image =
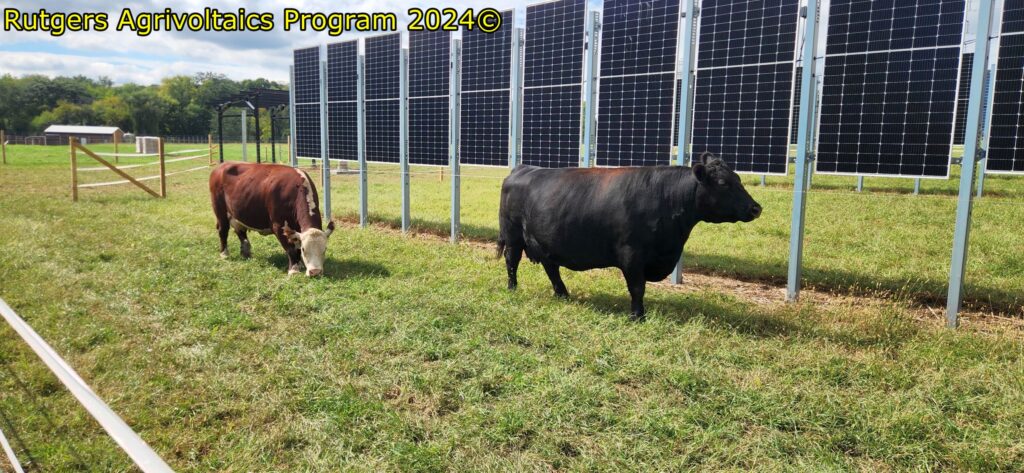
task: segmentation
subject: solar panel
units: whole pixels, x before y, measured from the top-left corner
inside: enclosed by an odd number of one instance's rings
[[[358,40],[328,44],[327,54],[328,132],[328,149],[329,159],[358,160],[357,133],[357,76]]]
[[[832,0],[829,9],[826,56],[833,55],[924,48],[960,46],[965,6],[965,0]]]
[[[310,48],[298,49],[293,52],[294,68],[295,108],[296,112],[295,141],[296,156],[320,158],[321,154],[320,129],[320,48],[315,46]]]
[[[821,173],[918,177],[949,177],[950,151],[954,126],[961,39],[965,2],[961,0],[892,0],[871,2],[860,0],[833,0],[830,9],[823,85],[816,170]]]
[[[412,31],[409,37],[409,161],[413,164],[442,165],[448,164],[449,113],[451,32],[442,31],[436,32],[422,31]]]
[[[1004,12],[1003,34],[1000,42],[992,109],[986,170],[998,173],[1024,173],[1024,94],[1024,35],[1021,26],[1024,21],[1021,12],[1020,4],[1024,2],[1013,2],[1007,0],[1006,7],[1016,7],[1012,12]],[[1012,29],[1007,35],[1007,28]]]
[[[670,163],[673,137],[673,116],[675,97],[676,48],[678,40],[679,0],[660,0],[648,2],[638,2],[634,0],[605,0],[604,5],[598,119],[597,164],[604,166],[664,165]]]
[[[961,67],[956,109],[956,117],[953,142],[955,144],[964,144],[966,125],[967,110],[974,54],[972,53],[967,53],[962,55]]]
[[[461,82],[460,163],[476,165],[508,166],[508,137],[510,121],[512,43],[514,28],[514,9],[501,12],[502,21],[500,29],[494,33],[484,33],[478,29],[463,31]]]
[[[375,162],[394,163],[400,163],[399,149],[400,141],[399,142],[400,133],[399,100],[382,100],[366,101],[365,106],[366,134],[365,152],[367,161]]]
[[[1003,34],[1016,33],[1024,32],[1024,0],[1004,0],[1003,10],[1002,31]]]
[[[792,102],[791,128],[790,141],[791,144],[795,144],[798,142],[799,126],[799,112],[801,100],[802,86],[802,66],[797,66],[794,76],[794,92]]]
[[[527,7],[524,85],[522,163],[545,167],[574,167],[579,165],[582,97],[582,79],[586,4],[586,0],[559,0]]]
[[[396,163],[400,161],[399,153],[400,119],[399,114],[401,43],[401,33],[390,34],[366,38],[365,43],[365,103],[366,125],[365,149],[367,161]]]
[[[793,96],[794,62],[799,1],[794,0],[758,1],[736,0],[704,0],[702,4],[694,96],[694,110],[692,148],[694,155],[707,151],[723,157],[738,172],[766,174],[787,174]]]

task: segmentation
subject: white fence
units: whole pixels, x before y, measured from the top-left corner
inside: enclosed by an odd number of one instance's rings
[[[7,322],[40,358],[61,382],[111,437],[128,455],[143,472],[170,472],[174,471],[131,428],[117,415],[53,349],[50,345],[37,334],[4,300],[0,298],[0,313]],[[15,471],[22,472],[20,464],[4,435],[0,431],[0,441]]]

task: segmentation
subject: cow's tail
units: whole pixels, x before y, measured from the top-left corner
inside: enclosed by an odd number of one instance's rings
[[[498,259],[503,258],[506,246],[506,242],[503,238],[499,237],[499,239],[497,243],[497,247],[495,257]]]

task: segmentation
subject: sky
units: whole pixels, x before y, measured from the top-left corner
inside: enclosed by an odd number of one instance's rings
[[[35,12],[41,8],[51,12],[82,11],[82,4],[88,4],[88,12],[107,12],[112,26],[105,32],[69,32],[57,39],[44,32],[0,32],[0,72],[20,76],[24,74],[105,76],[117,83],[153,84],[168,76],[194,74],[198,72],[217,72],[237,80],[262,77],[283,83],[287,82],[292,49],[355,38],[367,34],[353,33],[331,38],[327,33],[283,31],[283,8],[295,8],[304,12],[376,12],[397,14],[402,32],[408,19],[405,12],[412,7],[451,7],[462,11],[467,8],[518,9],[520,21],[529,2],[509,0],[455,0],[439,2],[324,0],[302,1],[267,0],[246,1],[187,0],[183,1],[134,0],[122,1],[100,0],[87,2],[62,0],[6,0],[4,7],[16,8],[23,12]],[[133,31],[116,32],[114,27],[122,9],[128,7],[134,12],[161,12],[169,6],[177,12],[202,12],[206,6],[225,12],[244,7],[247,11],[274,13],[277,26],[273,32],[161,32],[139,38]]]
[[[269,0],[241,1],[189,0],[172,2],[155,0],[132,0],[117,2],[110,0],[89,1],[88,12],[108,12],[111,23],[115,23],[123,8],[131,8],[133,12],[159,12],[171,5],[176,12],[200,12],[207,6],[227,12],[243,7],[250,12],[266,12],[275,14],[277,30],[269,32],[158,32],[142,38],[129,31],[117,32],[112,25],[106,32],[69,32],[57,39],[45,32],[3,32],[0,36],[0,74],[10,73],[16,76],[30,74],[107,77],[118,83],[154,84],[169,76],[211,72],[221,73],[235,80],[265,78],[286,84],[292,49],[344,40],[375,33],[349,33],[333,38],[324,33],[294,31],[286,32],[282,28],[283,9],[290,7],[305,12],[393,12],[399,16],[400,30],[404,30],[409,7],[450,6],[461,11],[467,8],[517,9],[518,26],[522,26],[526,5],[536,1],[512,0],[451,0],[446,2],[323,0],[301,1]],[[16,8],[24,12],[35,12],[41,8],[51,12],[81,11],[83,2],[66,0],[6,0],[5,8]],[[600,10],[602,0],[590,0],[591,8]],[[823,0],[823,11],[827,11],[829,0]],[[968,35],[973,36],[973,26],[968,24]],[[974,5],[980,0],[970,0]]]

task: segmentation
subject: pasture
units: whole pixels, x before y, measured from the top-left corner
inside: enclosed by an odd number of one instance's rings
[[[10,303],[171,466],[178,470],[279,471],[330,470],[750,470],[1024,470],[1024,336],[1024,180],[989,176],[986,196],[975,203],[963,328],[957,331],[942,329],[957,181],[926,181],[921,196],[911,196],[911,181],[868,179],[868,193],[853,193],[854,178],[816,176],[808,205],[805,278],[811,290],[800,304],[783,304],[791,203],[790,181],[773,177],[763,189],[748,175],[747,188],[766,210],[753,224],[698,225],[686,249],[687,282],[680,288],[649,285],[646,324],[628,322],[629,297],[617,270],[564,274],[571,300],[556,300],[540,266],[523,264],[518,293],[505,292],[505,265],[494,257],[498,189],[505,170],[463,167],[463,245],[448,245],[431,233],[447,234],[449,176],[435,168],[412,168],[412,237],[393,230],[399,215],[398,167],[371,167],[370,209],[375,225],[365,230],[351,223],[358,210],[356,174],[333,177],[334,219],[345,222],[330,240],[325,278],[285,277],[286,258],[274,238],[252,236],[254,259],[242,261],[232,235],[229,261],[219,259],[204,171],[171,177],[166,201],[126,186],[82,191],[78,204],[69,202],[67,148],[10,147],[8,164],[0,169],[0,296]],[[35,471],[132,470],[129,460],[6,325],[0,331],[0,427]]]

